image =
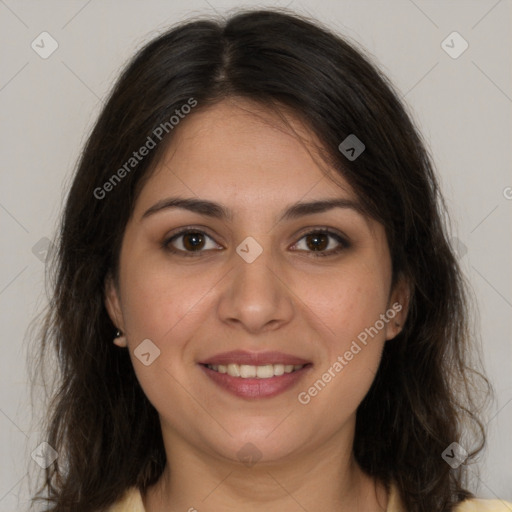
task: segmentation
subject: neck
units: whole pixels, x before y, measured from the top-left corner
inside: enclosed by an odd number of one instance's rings
[[[368,512],[385,512],[387,504],[387,493],[384,486],[372,479],[362,471],[351,454],[351,443],[347,446],[340,445],[339,440],[334,435],[332,441],[307,454],[303,452],[287,457],[287,461],[260,462],[250,465],[208,454],[175,439],[165,445],[174,447],[168,454],[166,467],[160,479],[143,497],[146,512],[188,512],[227,511],[262,512],[272,510],[283,512],[296,512],[300,510],[319,510],[337,512],[351,512],[356,509]]]

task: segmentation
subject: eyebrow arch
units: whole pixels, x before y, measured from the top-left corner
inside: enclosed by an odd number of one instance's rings
[[[169,197],[158,202],[147,210],[141,217],[142,220],[164,210],[178,208],[188,210],[206,216],[223,220],[231,220],[234,214],[227,208],[220,204],[208,200],[189,198]],[[288,207],[281,216],[279,221],[295,219],[304,216],[318,213],[322,213],[335,208],[346,208],[355,210],[358,213],[366,217],[367,213],[363,207],[359,202],[347,199],[339,198],[296,203]]]
[[[351,209],[363,216],[368,216],[362,205],[359,202],[342,198],[337,198],[335,199],[331,199],[317,200],[309,202],[300,202],[292,205],[286,209],[279,220],[290,220],[298,218],[302,216],[325,212],[335,208]]]
[[[207,200],[191,198],[170,197],[157,202],[142,215],[141,219],[144,219],[154,214],[164,210],[176,208],[185,209],[196,213],[214,218],[223,219],[232,219],[232,213],[228,209],[217,203]]]

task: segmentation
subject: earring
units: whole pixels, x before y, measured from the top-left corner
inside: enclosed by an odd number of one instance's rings
[[[118,329],[116,332],[115,339],[114,337],[113,343],[118,346],[123,348],[127,346],[127,343],[126,338],[120,330]]]

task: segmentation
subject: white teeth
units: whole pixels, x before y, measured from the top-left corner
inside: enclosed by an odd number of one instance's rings
[[[227,367],[227,373],[231,376],[236,377],[240,377],[240,366],[236,364],[229,364]],[[217,369],[213,366],[209,366],[213,369]]]
[[[268,365],[256,367],[256,374],[257,378],[269,378],[274,376],[274,371],[273,366],[272,364],[268,364]]]
[[[257,374],[257,369],[255,366],[245,365],[240,365],[240,376],[243,378],[255,378]]]
[[[284,365],[282,364],[275,364],[277,365],[273,365],[274,375],[276,376],[280,376],[284,374]]]
[[[207,367],[220,373],[226,373],[232,377],[249,378],[257,378],[261,379],[270,378],[276,376],[280,376],[285,373],[289,373],[301,369],[305,365],[294,365],[270,364],[258,366],[252,365],[240,365],[236,364],[220,365],[209,365]]]

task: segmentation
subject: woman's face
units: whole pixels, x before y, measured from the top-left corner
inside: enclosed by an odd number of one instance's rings
[[[351,439],[356,411],[373,381],[385,341],[396,335],[405,315],[404,287],[391,289],[391,261],[383,226],[363,214],[357,198],[346,181],[337,176],[338,185],[325,176],[295,134],[268,111],[246,101],[231,99],[190,115],[176,128],[163,160],[143,187],[125,231],[120,257],[119,289],[107,282],[107,307],[115,325],[124,332],[138,381],[160,416],[164,437],[225,460],[283,460],[326,445],[341,436]],[[307,143],[315,139],[295,118],[287,117],[295,130]]]

